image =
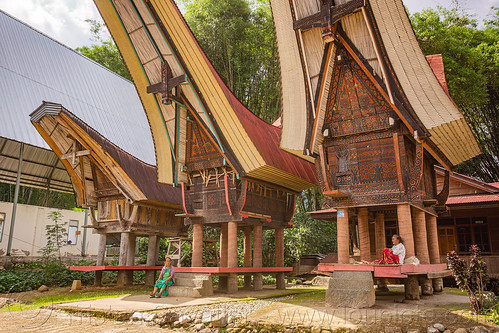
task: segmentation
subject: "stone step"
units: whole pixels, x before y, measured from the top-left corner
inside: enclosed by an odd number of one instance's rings
[[[175,273],[175,285],[170,287],[172,291],[171,295],[175,296],[196,297],[200,297],[209,296],[213,295],[213,290],[212,279],[211,275],[207,274],[185,273]]]
[[[170,286],[168,290],[169,296],[176,297],[185,297],[198,298],[200,297],[209,296],[213,294],[213,290],[212,289],[211,294],[205,294],[208,292],[202,288],[197,288],[182,286],[172,285],[174,286]]]

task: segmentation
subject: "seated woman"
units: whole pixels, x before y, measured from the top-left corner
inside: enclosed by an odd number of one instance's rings
[[[162,296],[168,296],[168,287],[174,283],[174,268],[171,264],[171,258],[165,256],[165,262],[158,279],[155,284],[153,292],[149,294],[151,298],[159,298]]]
[[[403,264],[405,257],[406,253],[405,246],[401,243],[403,243],[402,239],[399,235],[395,234],[392,238],[393,247],[389,249],[388,247],[383,250],[382,258],[374,261],[374,264]],[[362,263],[368,264],[372,264],[372,263],[365,261]]]

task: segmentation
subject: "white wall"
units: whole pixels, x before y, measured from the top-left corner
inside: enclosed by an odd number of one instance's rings
[[[63,210],[52,208],[18,204],[11,250],[11,256],[39,256],[38,250],[46,245],[46,236],[45,226],[53,222],[47,217],[51,211],[60,211],[62,215],[62,222],[68,222],[65,227],[67,231],[70,220],[77,220],[80,233],[77,237],[77,245],[65,245],[60,251],[63,256],[81,255],[83,241],[85,213],[80,211]],[[0,202],[0,213],[6,214],[3,230],[0,225],[0,256],[6,255],[11,222],[13,203],[5,202]],[[94,233],[92,229],[87,229],[86,234],[86,247],[85,251],[86,255],[97,255],[98,241],[98,234]],[[86,224],[90,224],[89,220]]]

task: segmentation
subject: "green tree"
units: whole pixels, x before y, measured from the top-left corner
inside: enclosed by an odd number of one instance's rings
[[[95,20],[87,20],[85,21],[91,25],[91,31],[94,39],[97,43],[90,46],[83,46],[75,49],[76,51],[100,64],[105,67],[123,77],[129,80],[132,80],[131,76],[116,45],[110,36],[106,36],[105,31],[105,25],[102,23]]]
[[[215,68],[229,88],[233,91],[240,101],[244,104],[255,114],[267,122],[272,122],[278,117],[280,110],[280,92],[279,69],[272,17],[270,7],[266,1],[260,0],[253,1],[247,0],[181,0],[186,9],[185,18],[198,41]]]
[[[491,19],[484,22],[483,27],[479,27],[477,21],[469,14],[461,10],[458,1],[456,6],[451,9],[439,7],[435,9],[428,8],[411,16],[412,25],[424,54],[442,54],[450,95],[463,112],[482,149],[484,154],[462,164],[458,167],[457,171],[488,182],[499,181],[499,127],[497,123],[499,116],[499,7],[493,7]]]
[[[43,260],[46,264],[51,261],[53,261],[57,253],[57,258],[60,262],[61,258],[61,248],[67,244],[67,232],[65,226],[68,222],[61,223],[62,213],[57,211],[53,211],[48,214],[48,218],[52,221],[52,224],[48,224],[45,226],[46,232],[46,236],[47,242],[45,246],[38,251],[42,256]]]

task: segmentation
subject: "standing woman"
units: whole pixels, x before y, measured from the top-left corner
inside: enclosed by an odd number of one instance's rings
[[[158,279],[155,284],[153,292],[149,294],[151,298],[159,298],[162,296],[168,296],[168,287],[174,283],[174,268],[171,264],[171,258],[167,256],[165,258],[165,262]],[[158,292],[159,289],[159,294]]]

